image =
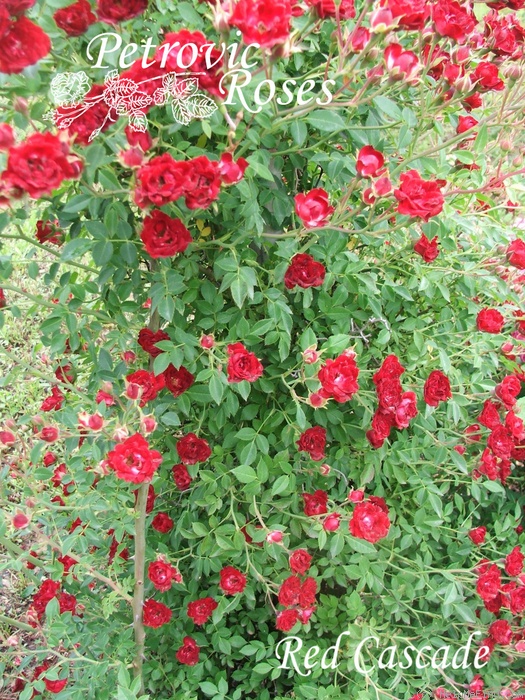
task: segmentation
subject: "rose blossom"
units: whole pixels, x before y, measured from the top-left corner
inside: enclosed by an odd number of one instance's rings
[[[133,483],[139,484],[144,482],[150,480],[162,461],[162,455],[157,451],[149,449],[149,445],[142,435],[136,433],[119,444],[114,449],[108,453],[107,458],[109,467],[114,470],[118,478]]]
[[[263,367],[261,363],[254,353],[249,352],[240,342],[228,345],[227,351],[229,355],[227,369],[229,383],[237,383],[243,380],[253,382],[257,380],[263,373]]]
[[[390,522],[388,514],[380,507],[374,503],[367,501],[357,504],[352,515],[349,525],[349,530],[354,537],[361,538],[373,543],[387,536],[390,526]]]
[[[304,431],[297,442],[298,450],[308,452],[312,460],[317,461],[322,461],[325,457],[324,451],[326,444],[326,429],[319,426],[315,426]]]

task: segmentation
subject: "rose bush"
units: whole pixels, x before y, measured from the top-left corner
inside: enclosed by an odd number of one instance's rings
[[[2,689],[23,700],[49,693],[72,699],[251,698],[446,698],[466,689],[481,699],[493,688],[524,696],[525,621],[523,420],[520,414],[525,351],[523,168],[524,40],[520,1],[480,3],[416,0],[406,2],[249,0],[202,3],[133,0],[1,2],[0,7],[0,75],[4,124],[0,130],[1,318],[32,324],[44,313],[32,361],[24,363],[6,338],[0,350],[14,366],[3,386],[31,376],[42,394],[39,406],[5,417],[0,433],[2,449],[0,539],[4,562],[21,580],[26,607],[19,617],[2,615]],[[463,645],[475,631],[474,652],[484,645],[483,667],[435,668],[445,645]],[[275,647],[289,633],[302,639],[296,667],[282,668]],[[319,658],[346,632],[332,669],[304,657],[317,644]],[[402,667],[392,645],[422,649],[421,663]],[[19,267],[44,290],[36,295],[15,281]],[[367,676],[356,667],[355,649],[370,636],[379,640],[362,648]]]

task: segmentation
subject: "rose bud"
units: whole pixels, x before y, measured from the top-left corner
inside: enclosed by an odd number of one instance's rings
[[[50,443],[57,441],[59,437],[59,432],[57,428],[51,426],[47,426],[43,428],[39,434],[40,439]]]
[[[24,529],[29,525],[30,519],[29,517],[20,511],[18,511],[12,518],[12,524],[14,528],[19,529]]]
[[[112,439],[116,441],[117,442],[123,442],[129,435],[128,427],[122,426],[116,429],[113,434]]]
[[[141,428],[146,435],[152,432],[156,429],[157,423],[155,419],[151,416],[144,416],[141,422]]]
[[[370,41],[371,35],[368,29],[363,27],[359,27],[352,32],[349,38],[351,52],[357,53],[363,51]]]
[[[210,334],[211,335],[205,335],[201,336],[200,341],[199,341],[202,348],[206,349],[210,349],[214,347],[215,343],[215,341],[214,336]]]
[[[379,9],[372,12],[370,19],[370,25],[372,33],[385,33],[396,26],[396,22],[391,11],[387,9]]]
[[[458,445],[454,447],[454,449],[458,454],[462,455],[464,454],[466,450],[465,446],[461,445]]]
[[[271,543],[279,544],[282,542],[283,538],[283,533],[280,531],[270,531],[266,537],[266,542]]]
[[[143,164],[144,160],[144,153],[139,147],[133,147],[125,150],[121,150],[118,154],[118,159],[121,164],[125,167],[131,169],[139,167]]]
[[[327,516],[323,522],[323,527],[325,531],[330,532],[334,532],[339,528],[340,524],[340,520],[341,516],[337,513],[334,513]]]
[[[311,394],[308,398],[308,403],[314,408],[319,408],[325,406],[328,401],[317,392]]]
[[[306,349],[302,354],[303,360],[305,364],[312,364],[316,363],[319,359],[319,354],[316,349],[315,345]]]
[[[126,351],[121,354],[121,356],[123,360],[126,364],[130,364],[136,360],[136,354],[132,351]]]
[[[325,463],[320,466],[320,471],[321,475],[326,476],[328,476],[331,471],[331,466]]]
[[[16,440],[15,435],[10,431],[0,431],[0,441],[3,445],[10,446],[14,444]]]
[[[352,490],[349,494],[347,499],[354,503],[358,503],[364,500],[364,491],[360,490]]]
[[[125,393],[126,397],[132,400],[137,400],[140,396],[142,392],[142,388],[137,384],[131,383],[126,384],[126,389]]]

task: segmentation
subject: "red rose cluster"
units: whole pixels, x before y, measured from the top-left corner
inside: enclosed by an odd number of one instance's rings
[[[317,582],[311,577],[302,578],[310,568],[312,557],[305,549],[298,549],[291,554],[289,560],[290,568],[294,575],[290,576],[281,584],[278,594],[279,603],[287,609],[278,613],[276,621],[276,629],[287,632],[292,629],[298,621],[305,625],[315,611],[317,587]]]
[[[62,8],[56,11],[53,16],[56,24],[61,29],[70,37],[76,37],[85,33],[90,26],[97,21],[96,15],[92,12],[90,4],[88,0],[77,0],[77,2]]]
[[[42,622],[48,603],[55,597],[58,601],[60,614],[70,612],[75,616],[77,603],[75,596],[62,590],[60,582],[54,581],[50,579],[44,579],[40,585],[39,589],[34,595],[27,614],[30,624],[36,627],[36,621]]]
[[[479,463],[473,474],[474,479],[478,479],[483,475],[492,480],[500,480],[504,485],[511,472],[511,459],[523,461],[523,450],[525,443],[525,427],[522,419],[517,416],[513,409],[516,404],[517,398],[521,390],[521,380],[515,375],[508,375],[494,388],[495,400],[486,400],[482,411],[478,418],[479,423],[490,431],[487,440],[487,445],[483,452]],[[478,425],[478,431],[476,441],[482,440]]]
[[[0,73],[14,74],[22,72],[26,68],[36,63],[47,55],[51,49],[51,42],[49,36],[36,24],[27,18],[24,13],[34,5],[37,0],[2,0],[0,7]]]
[[[221,184],[230,184],[232,167],[236,164],[232,163],[227,168],[218,161],[211,161],[205,156],[199,156],[187,161],[176,161],[168,152],[148,160],[137,172],[137,182],[135,192],[135,201],[139,207],[144,208],[151,206],[160,207],[184,197],[186,207],[192,210],[208,208],[218,198]],[[245,168],[244,161],[238,171],[242,174]]]
[[[0,188],[8,198],[18,199],[27,193],[32,199],[38,199],[45,195],[49,195],[61,185],[64,180],[75,179],[79,177],[83,169],[83,163],[78,157],[70,152],[68,143],[58,136],[48,132],[33,134],[17,146],[12,146],[8,152],[7,167],[0,176]]]
[[[194,377],[183,365],[177,370],[171,363],[161,374],[157,375],[147,370],[139,370],[126,376],[127,386],[126,392],[128,397],[132,399],[141,399],[139,404],[142,408],[150,401],[154,400],[162,389],[167,389],[176,398],[189,389],[194,384]],[[151,344],[155,351],[154,344],[157,340]],[[146,344],[149,344],[149,339]]]
[[[396,428],[400,430],[407,428],[412,420],[417,414],[417,398],[414,392],[408,391],[403,392],[400,380],[401,375],[406,372],[395,355],[389,355],[383,362],[380,369],[374,374],[373,379],[376,389],[379,405],[372,420],[372,428],[367,433],[367,439],[374,448],[380,448],[389,436],[392,428]]]
[[[483,560],[475,569],[478,577],[476,588],[478,594],[483,601],[485,608],[491,613],[499,617],[502,610],[508,610],[510,614],[516,617],[518,624],[525,610],[525,579],[523,575],[525,558],[520,546],[516,546],[507,556],[503,563],[503,572],[500,566],[487,560]],[[489,628],[489,636],[480,643],[489,648],[485,660],[497,645],[508,646],[512,641],[517,642],[525,639],[524,631],[513,633],[511,624],[508,620],[501,618],[491,624]],[[512,580],[503,583],[504,574]]]

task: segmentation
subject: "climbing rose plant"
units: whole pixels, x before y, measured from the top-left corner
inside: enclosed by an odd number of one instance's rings
[[[522,697],[525,644],[523,360],[525,353],[523,173],[524,40],[520,0],[479,3],[443,1],[228,0],[206,3],[0,0],[1,320],[18,319],[21,328],[40,323],[40,341],[28,363],[6,338],[0,349],[14,369],[1,381],[8,389],[24,375],[38,386],[38,408],[6,416],[0,432],[2,449],[0,539],[4,564],[19,576],[26,608],[16,617],[2,614],[2,691],[24,700],[49,693],[72,699],[251,698],[450,698],[497,689],[505,697]],[[472,636],[482,667],[430,664]],[[282,664],[277,644],[291,634],[303,644],[292,664]],[[423,650],[418,663],[400,667],[402,649]],[[333,665],[316,663],[332,647]]]

